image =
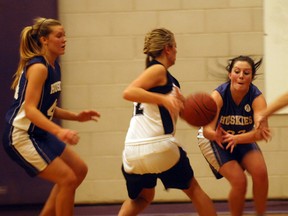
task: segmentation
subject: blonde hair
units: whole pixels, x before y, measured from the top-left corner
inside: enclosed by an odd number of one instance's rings
[[[175,41],[174,34],[170,31],[164,28],[156,28],[146,34],[145,38],[144,43],[143,53],[147,55],[146,60],[146,67],[147,67],[151,60],[156,58],[156,57],[160,56],[162,52],[166,45],[171,46],[172,46]]]
[[[29,60],[36,56],[38,56],[42,55],[41,51],[42,49],[42,45],[40,41],[41,36],[42,37],[47,37],[52,31],[50,27],[52,26],[61,25],[61,24],[58,20],[52,19],[48,19],[41,17],[37,17],[39,18],[34,19],[34,24],[31,26],[27,26],[22,30],[20,38],[20,46],[19,50],[20,58],[17,70],[14,75],[14,79],[12,85],[11,84],[11,89],[15,89],[18,84],[23,69]]]

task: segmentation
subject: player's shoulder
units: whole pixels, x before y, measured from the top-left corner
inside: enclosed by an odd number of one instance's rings
[[[262,94],[262,93],[258,87],[252,83],[250,85],[250,89],[249,90],[253,93],[251,94],[255,94],[257,96],[261,94]]]
[[[27,65],[36,64],[34,63],[39,63],[43,64],[47,66],[48,63],[47,63],[46,59],[42,56],[36,56],[32,58],[28,61]]]

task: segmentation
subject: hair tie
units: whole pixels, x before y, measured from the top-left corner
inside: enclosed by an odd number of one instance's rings
[[[41,28],[43,24],[47,19],[45,17],[44,19],[40,24],[37,31],[36,35],[39,35],[40,31]]]

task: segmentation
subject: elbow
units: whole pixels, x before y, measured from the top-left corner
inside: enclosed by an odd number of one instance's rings
[[[207,131],[207,126],[206,128],[204,127],[203,126],[203,130],[202,133],[203,131],[203,136],[207,139],[212,140],[214,139],[211,139],[210,133]]]
[[[132,99],[132,97],[130,91],[129,91],[126,89],[125,89],[122,94],[122,97],[123,99],[131,101]]]
[[[122,98],[127,100],[127,99],[128,95],[127,97],[128,94],[126,90],[124,90],[122,94]]]
[[[26,106],[24,107],[25,115],[29,120],[31,120],[33,116],[33,112],[31,108]]]

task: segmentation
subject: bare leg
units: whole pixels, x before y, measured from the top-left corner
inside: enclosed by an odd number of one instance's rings
[[[191,184],[189,189],[185,190],[183,190],[191,200],[195,207],[199,215],[200,216],[217,216],[216,211],[214,207],[214,205],[212,201],[209,197],[202,189],[194,177],[191,181]]]
[[[75,190],[81,183],[84,179],[87,173],[87,167],[80,157],[75,153],[67,146],[60,158],[55,159],[46,169],[39,174],[39,177],[43,178],[50,181],[54,182],[55,184],[41,212],[40,216],[68,215],[73,215],[74,204]],[[63,201],[65,204],[64,206]]]
[[[155,191],[155,189],[153,188],[151,189],[143,189],[141,193],[139,195],[135,200],[128,199],[124,201],[118,214],[118,216],[135,216],[137,215],[147,207],[152,201],[154,197]]]
[[[245,198],[247,187],[247,181],[246,176],[243,170],[239,164],[235,161],[231,161],[227,163],[226,163],[220,168],[220,172],[229,182],[231,186],[231,188],[228,199],[229,203],[229,207],[231,212],[231,216],[242,216],[244,208],[245,202]]]
[[[257,151],[254,151],[249,153],[244,157],[243,161],[243,165],[247,170],[250,175],[251,175],[253,183],[253,194],[255,206],[257,214],[258,215],[264,215],[266,211],[266,205],[268,193],[268,177],[266,165],[263,156],[261,152]]]
[[[40,216],[47,216],[45,215],[55,216],[56,214],[55,207],[56,209],[56,199],[58,192],[58,190],[57,185],[54,185],[46,202],[45,203],[44,207],[42,208],[42,212],[41,210]]]

